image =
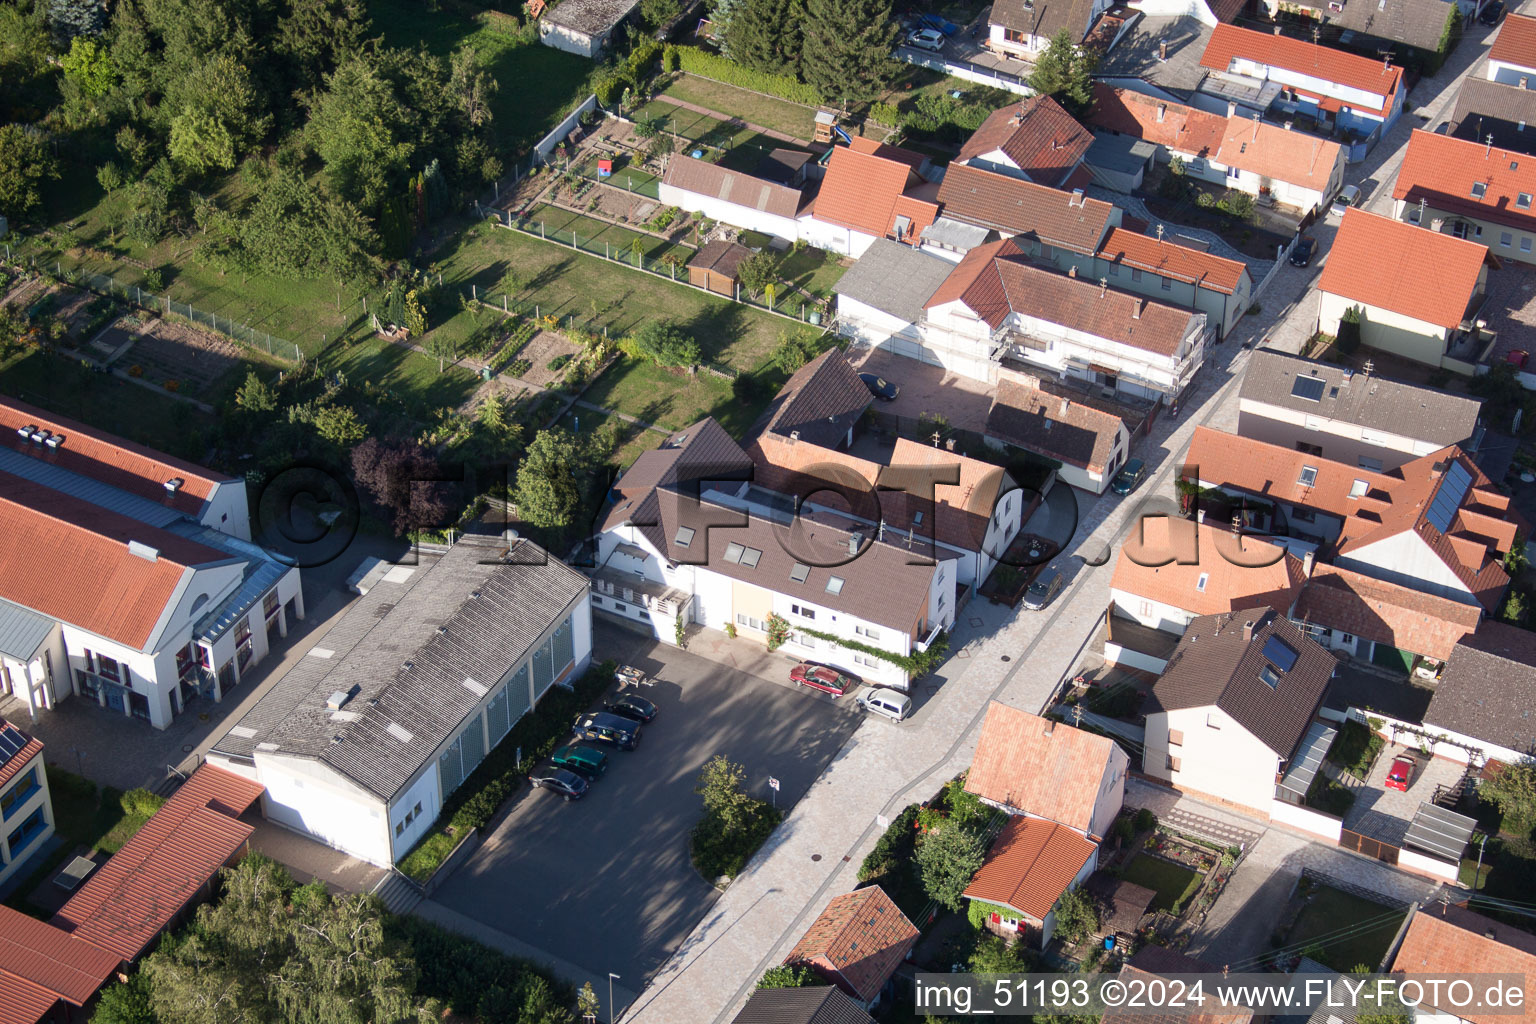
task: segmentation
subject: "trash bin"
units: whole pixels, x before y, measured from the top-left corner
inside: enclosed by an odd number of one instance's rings
[[[812,311],[809,315],[808,320],[811,325],[820,325],[822,321],[822,315],[820,311]]]
[[[494,375],[492,368],[489,366],[484,366],[480,372],[480,376],[483,381],[490,381]]]

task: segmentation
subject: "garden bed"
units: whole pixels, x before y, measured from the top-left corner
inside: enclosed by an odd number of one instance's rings
[[[162,386],[174,380],[180,393],[205,396],[217,390],[216,385],[230,373],[243,365],[244,354],[238,345],[225,337],[201,331],[189,325],[156,318],[141,321],[133,316],[119,319],[117,326],[134,336],[131,347],[117,361],[116,366],[127,367],[130,374]]]
[[[537,386],[548,388],[556,387],[564,375],[564,364],[551,369],[549,364],[563,356],[566,364],[582,352],[581,347],[567,340],[558,331],[540,330],[515,353],[511,354],[509,366],[525,361],[529,364],[529,369],[518,375],[518,379]]]
[[[1152,913],[1164,911],[1177,915],[1183,911],[1188,900],[1198,888],[1202,878],[1201,874],[1184,865],[1143,850],[1129,861],[1121,871],[1121,878],[1151,890],[1156,894],[1148,909]]]

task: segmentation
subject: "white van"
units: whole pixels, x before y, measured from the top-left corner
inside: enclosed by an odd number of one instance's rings
[[[856,700],[857,704],[868,712],[881,715],[900,722],[910,715],[912,703],[910,697],[893,690],[882,688],[872,688],[863,692]]]

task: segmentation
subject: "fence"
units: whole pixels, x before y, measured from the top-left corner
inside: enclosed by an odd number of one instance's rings
[[[569,113],[564,120],[539,141],[535,147],[535,152],[542,159],[546,161],[559,143],[566,138],[575,127],[583,114],[597,107],[598,101],[595,93],[589,96]]]

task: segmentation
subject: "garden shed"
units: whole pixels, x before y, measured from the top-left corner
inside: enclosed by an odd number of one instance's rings
[[[705,244],[687,263],[689,282],[694,285],[722,295],[734,297],[738,271],[741,264],[753,255],[753,251],[740,243],[717,238]]]

